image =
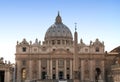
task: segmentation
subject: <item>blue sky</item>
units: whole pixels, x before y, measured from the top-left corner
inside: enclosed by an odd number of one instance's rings
[[[120,28],[120,1],[118,0],[0,0],[0,57],[4,57],[5,60],[9,60],[12,62],[16,61],[15,60],[15,48],[17,40],[20,42],[24,39],[22,38],[26,38],[29,43],[30,39],[33,43],[36,38],[37,38],[42,41],[44,40],[44,36],[47,30],[55,21],[58,11],[60,11],[60,14],[62,18],[63,23],[68,26],[72,33],[73,35],[75,27],[74,23],[76,22],[77,23],[77,27],[78,37],[79,42],[81,38],[83,39],[84,43],[89,44],[90,40],[94,41],[97,37],[100,41],[104,41],[105,45],[105,50],[109,52],[109,51],[118,46],[120,46],[120,36],[119,38],[120,32],[119,34]]]

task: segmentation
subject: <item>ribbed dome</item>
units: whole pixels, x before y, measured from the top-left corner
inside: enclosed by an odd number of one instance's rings
[[[120,46],[117,47],[110,51],[110,53],[120,53]]]
[[[56,20],[54,24],[49,27],[45,35],[45,40],[53,39],[56,38],[60,38],[71,39],[72,41],[73,37],[72,39],[72,34],[68,27],[62,23],[62,20],[58,12],[58,17],[57,15]]]

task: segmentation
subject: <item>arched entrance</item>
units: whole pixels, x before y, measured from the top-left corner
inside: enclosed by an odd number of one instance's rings
[[[96,68],[95,71],[96,72],[95,75],[95,82],[98,82],[99,79],[100,81],[101,77],[101,69],[100,68]]]
[[[4,82],[5,72],[6,71],[0,71],[0,82]]]
[[[63,78],[64,76],[64,75],[63,71],[59,71],[59,79],[65,79]]]
[[[24,82],[26,79],[26,69],[24,67],[21,71],[21,76],[22,82]]]
[[[43,70],[41,78],[44,79],[48,79],[46,77],[47,73],[48,72],[44,71]]]

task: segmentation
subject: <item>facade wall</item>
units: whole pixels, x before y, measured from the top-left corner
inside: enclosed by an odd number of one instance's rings
[[[43,45],[40,44],[34,45],[35,43],[32,44],[28,43],[24,38],[23,41],[17,44],[16,47],[16,54],[17,72],[17,80],[18,82],[22,80],[22,74],[21,72],[24,67],[26,70],[26,76],[25,80],[43,79],[49,78],[50,79],[54,79],[52,78],[59,79],[74,79],[74,67],[73,67],[75,63],[74,54],[74,46],[70,46],[66,45],[64,48],[58,45],[52,46],[47,45],[43,44]],[[93,81],[95,80],[95,70],[96,68],[100,68],[101,72],[101,79],[104,79],[104,74],[105,66],[104,68],[105,60],[104,62],[105,56],[104,49],[104,44],[98,41],[98,39],[90,45],[89,46],[84,44],[84,46],[83,47],[83,43],[79,44],[76,45],[81,48],[79,49],[78,47],[77,57],[78,61],[77,64],[79,75],[79,80],[83,80],[84,81],[88,80]],[[96,45],[98,49],[99,47],[99,51],[96,51]],[[27,49],[24,51],[23,47]],[[102,45],[103,47],[101,47]]]
[[[108,70],[110,64],[108,64],[112,59],[108,56],[104,49],[105,49],[104,42],[99,41],[99,39],[97,39],[94,41],[90,41],[90,43],[88,45],[84,43],[82,39],[78,43],[78,35],[75,28],[74,39],[74,40],[71,32],[67,26],[62,23],[62,20],[58,12],[58,15],[55,20],[55,22],[54,24],[50,26],[45,35],[44,41],[41,43],[37,38],[33,44],[31,40],[29,43],[26,39],[22,39],[24,40],[20,42],[17,42],[16,49],[16,54],[15,52],[16,59],[17,77],[17,82],[21,82],[27,80],[41,80],[39,81],[46,79],[53,79],[57,80],[61,79],[77,82],[87,82],[91,81],[92,82],[96,82],[99,80],[103,82],[107,81],[106,80],[107,73],[106,70]]]

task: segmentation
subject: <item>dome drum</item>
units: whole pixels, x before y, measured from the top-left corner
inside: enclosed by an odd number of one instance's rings
[[[46,39],[45,44],[54,45],[72,45],[73,43],[73,41],[66,39],[62,40],[61,38],[61,40],[57,39],[50,39],[52,40],[47,40]]]

